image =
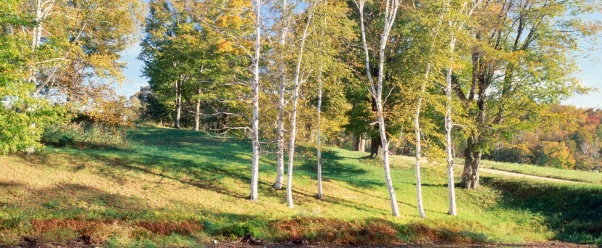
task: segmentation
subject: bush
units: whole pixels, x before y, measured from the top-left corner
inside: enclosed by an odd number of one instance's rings
[[[126,143],[126,132],[117,128],[107,127],[97,124],[91,124],[83,122],[78,124],[74,123],[58,126],[47,127],[42,136],[42,144],[49,145],[56,147],[67,147],[67,146],[79,148],[94,147],[123,147]]]
[[[526,145],[522,144],[523,145],[513,145],[499,149],[495,154],[493,158],[494,161],[501,162],[519,163],[524,164],[532,164],[535,156],[531,151]]]

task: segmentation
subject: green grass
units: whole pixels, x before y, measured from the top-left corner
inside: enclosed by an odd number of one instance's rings
[[[128,132],[127,148],[51,148],[32,158],[0,157],[0,244],[23,246],[25,237],[39,243],[89,243],[114,247],[163,246],[192,246],[209,243],[214,239],[224,242],[235,240],[247,232],[268,242],[289,243],[292,238],[303,237],[315,244],[343,244],[352,245],[390,243],[528,243],[561,240],[579,243],[601,244],[602,240],[599,230],[602,226],[602,186],[590,184],[571,185],[513,180],[509,181],[488,177],[483,180],[484,186],[474,191],[457,190],[458,217],[447,216],[447,192],[444,165],[426,165],[422,172],[424,201],[427,219],[419,219],[415,197],[414,173],[408,157],[392,158],[393,176],[401,217],[392,217],[381,164],[365,158],[368,154],[332,148],[324,152],[324,200],[316,199],[315,159],[311,148],[300,147],[295,166],[294,188],[295,209],[287,208],[285,190],[275,191],[271,186],[275,177],[275,156],[271,147],[263,147],[260,165],[259,203],[248,201],[250,174],[250,144],[242,140],[219,137],[192,131],[155,128],[139,128]]]
[[[513,163],[508,163],[489,161],[482,161],[481,166],[484,168],[488,168],[524,174],[545,177],[568,180],[572,181],[592,183],[595,184],[602,184],[602,173],[600,173],[585,171],[570,170],[529,165]]]

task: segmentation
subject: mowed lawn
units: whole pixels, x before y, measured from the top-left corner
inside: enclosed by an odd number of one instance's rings
[[[392,157],[392,176],[402,217],[392,217],[381,163],[364,158],[369,154],[328,147],[324,155],[324,200],[317,199],[316,164],[313,148],[300,146],[295,165],[293,189],[295,208],[287,208],[285,190],[275,190],[271,186],[276,176],[273,148],[264,145],[260,162],[259,202],[247,201],[249,193],[251,150],[248,141],[185,130],[146,127],[129,130],[127,144],[119,147],[73,148],[49,148],[32,157],[0,156],[0,245],[39,244],[91,244],[111,246],[193,246],[218,242],[235,242],[248,232],[266,243],[288,244],[298,238],[310,244],[330,244],[353,245],[367,244],[500,243],[535,243],[557,240],[579,243],[602,244],[602,186],[598,183],[568,184],[521,180],[483,176],[483,188],[471,191],[457,189],[458,217],[448,216],[446,175],[443,163],[426,164],[422,172],[424,201],[427,219],[420,219],[416,206],[413,161],[406,157]],[[457,166],[457,176],[461,173],[462,166]]]

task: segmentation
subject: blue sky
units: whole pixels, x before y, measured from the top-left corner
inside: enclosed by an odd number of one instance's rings
[[[139,91],[140,87],[148,85],[148,81],[142,74],[141,70],[143,66],[143,62],[137,59],[137,57],[140,52],[140,47],[136,45],[129,48],[121,54],[122,56],[121,61],[127,63],[124,73],[127,79],[123,84],[119,84],[115,83],[113,86],[118,94],[128,97]]]

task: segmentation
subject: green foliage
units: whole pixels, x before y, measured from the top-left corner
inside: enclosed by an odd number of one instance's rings
[[[29,54],[25,48],[27,44],[12,33],[11,29],[15,29],[19,25],[29,25],[27,17],[18,15],[18,1],[2,1],[0,7],[4,11],[0,15],[0,25],[4,28],[0,29],[0,155],[15,152],[32,147],[40,147],[39,140],[42,132],[46,126],[65,121],[66,117],[64,108],[52,106],[45,100],[33,98],[31,94],[35,86],[25,80],[25,73],[22,69],[27,63],[26,58]]]
[[[49,126],[42,136],[42,143],[56,147],[68,147],[79,148],[92,147],[96,148],[101,147],[122,147],[126,146],[126,133],[124,130],[113,127],[107,127],[100,124],[82,123],[69,123],[71,124]]]
[[[232,239],[243,237],[248,234],[250,234],[254,237],[258,237],[259,235],[263,236],[265,235],[261,235],[261,233],[256,227],[251,224],[247,223],[233,223],[235,224],[230,224],[214,231],[212,234],[216,236],[221,236],[226,237]]]
[[[225,9],[210,3],[196,3],[195,8],[189,8],[187,2],[177,1],[156,0],[150,2],[150,14],[146,21],[146,29],[145,36],[141,43],[142,51],[138,58],[145,63],[142,73],[149,78],[150,89],[153,97],[146,100],[153,100],[151,107],[155,119],[176,119],[173,115],[169,118],[170,112],[175,112],[178,105],[182,106],[181,114],[185,125],[190,124],[193,114],[198,114],[202,122],[214,128],[226,131],[226,127],[246,125],[247,121],[242,116],[248,114],[249,107],[239,97],[248,94],[248,89],[240,84],[240,81],[247,81],[249,73],[242,68],[249,64],[242,52],[248,45],[238,39],[249,34],[250,9],[247,2],[227,2],[232,8]],[[199,104],[199,113],[194,107]],[[241,36],[230,37],[231,33]],[[231,115],[223,113],[236,113]]]
[[[502,148],[496,151],[493,157],[493,160],[498,161],[514,163],[529,164],[533,164],[535,156],[531,150],[524,144],[516,145]]]

